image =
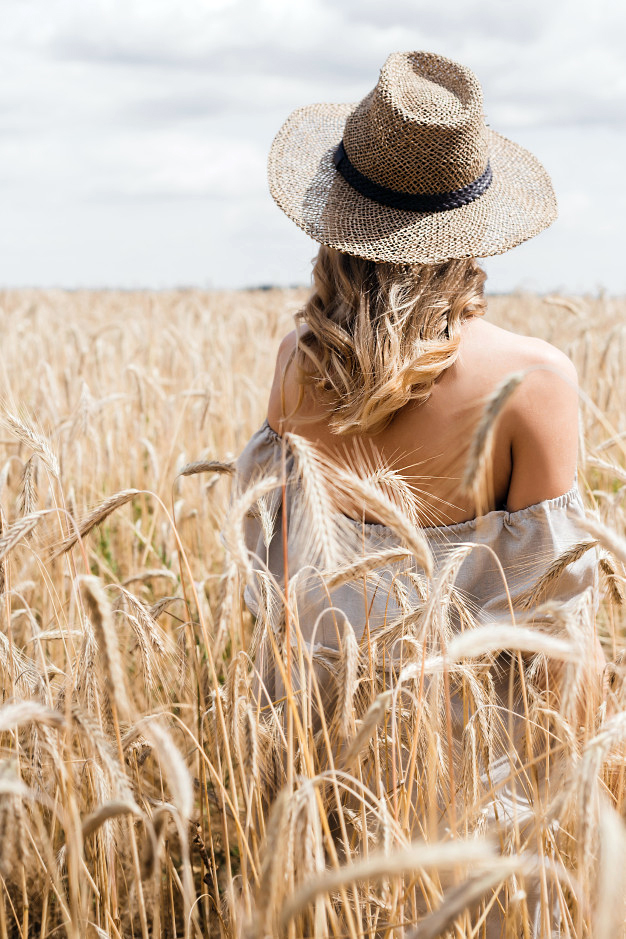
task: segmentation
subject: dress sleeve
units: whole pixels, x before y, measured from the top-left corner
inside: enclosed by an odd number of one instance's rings
[[[460,570],[456,584],[479,621],[487,622],[510,615],[509,596],[515,612],[521,612],[549,600],[567,602],[581,595],[590,587],[597,593],[597,550],[589,545],[592,540],[581,524],[585,512],[577,486],[567,493],[516,512],[496,512],[475,520],[466,534],[473,548]],[[464,532],[456,532],[454,541],[462,543]]]

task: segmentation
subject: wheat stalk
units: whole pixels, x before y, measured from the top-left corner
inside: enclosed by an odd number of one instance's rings
[[[279,882],[284,870],[284,844],[289,818],[289,795],[286,789],[282,789],[272,806],[267,825],[266,839],[263,848],[255,917],[255,934],[260,937],[272,934],[271,920]]]

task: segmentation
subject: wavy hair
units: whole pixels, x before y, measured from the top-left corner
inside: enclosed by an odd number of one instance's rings
[[[426,402],[438,377],[455,362],[459,350],[461,321],[472,315],[482,315],[485,309],[484,288],[486,274],[474,258],[430,264],[401,265],[365,260],[321,245],[313,270],[313,291],[304,308],[296,316],[299,337],[295,358],[297,380],[301,386],[300,405],[305,386],[311,386],[319,400],[328,408],[330,429],[337,434],[374,434],[385,428],[396,412],[410,401]]]

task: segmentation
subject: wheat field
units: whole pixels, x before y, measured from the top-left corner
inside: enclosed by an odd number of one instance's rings
[[[563,936],[612,939],[623,934],[626,849],[626,697],[624,692],[626,519],[626,299],[515,295],[490,297],[487,316],[499,325],[547,339],[571,355],[582,388],[579,484],[598,546],[599,608],[592,624],[608,662],[602,672],[589,672],[575,609],[547,609],[540,631],[513,660],[526,708],[524,771],[535,794],[530,817],[492,826],[481,768],[495,731],[488,719],[499,638],[479,633],[462,647],[457,668],[442,648],[427,691],[419,642],[402,677],[391,666],[376,667],[383,647],[357,649],[348,629],[332,669],[337,677],[336,711],[318,728],[310,718],[315,681],[294,691],[289,678],[290,647],[277,629],[272,649],[288,680],[286,699],[269,708],[255,706],[253,655],[264,620],[254,623],[241,598],[249,567],[241,542],[244,515],[281,481],[257,480],[255,492],[239,493],[233,480],[233,461],[264,417],[276,350],[306,294],[303,290],[220,292],[78,292],[19,290],[0,292],[1,364],[0,556],[2,587],[0,610],[0,936],[136,937],[434,937],[550,936],[555,909]],[[458,762],[449,745],[445,716],[451,681],[464,689],[475,706]],[[563,678],[560,694],[537,680],[550,660]],[[445,583],[424,583],[429,606],[443,609]],[[332,579],[369,575],[365,565],[327,573]],[[419,638],[420,611],[407,611],[406,626]],[[537,781],[546,767],[547,787]]]

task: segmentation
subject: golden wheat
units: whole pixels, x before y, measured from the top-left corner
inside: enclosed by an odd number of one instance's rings
[[[611,939],[623,934],[626,781],[625,607],[626,517],[626,304],[622,298],[490,297],[487,316],[507,327],[549,339],[574,359],[582,388],[580,487],[591,510],[590,538],[559,557],[534,587],[533,603],[579,554],[598,542],[600,582],[605,592],[593,624],[581,604],[547,603],[515,621],[476,627],[472,608],[452,590],[464,548],[437,575],[401,481],[381,467],[344,467],[335,474],[306,441],[291,440],[303,502],[301,539],[314,547],[328,591],[354,588],[386,571],[400,616],[357,643],[354,624],[338,616],[339,647],[312,656],[298,633],[298,576],[285,585],[252,574],[243,536],[249,513],[259,515],[267,548],[273,540],[282,466],[244,492],[230,485],[235,457],[263,419],[276,349],[306,293],[302,291],[103,293],[22,290],[0,292],[3,332],[0,596],[0,939],[31,935],[179,937],[299,936],[482,935],[483,928],[531,938],[536,913],[546,934],[556,910],[569,936]],[[349,530],[337,516],[347,495],[395,531],[405,547],[349,553]],[[514,375],[489,402],[475,440],[465,483],[486,502],[490,434],[504,402],[520,380]],[[610,665],[595,685],[579,643],[582,627],[597,634]],[[246,582],[260,604],[256,623],[241,600]],[[274,682],[266,698],[258,694],[261,679]],[[288,602],[290,644],[286,644],[285,598]],[[453,612],[463,632],[449,626]]]

